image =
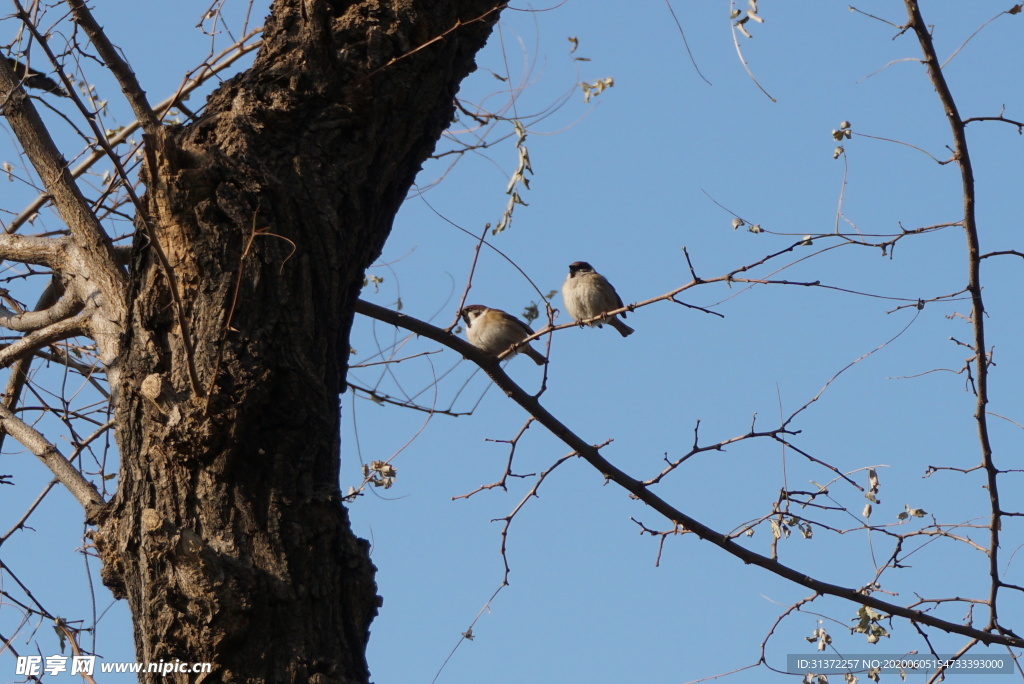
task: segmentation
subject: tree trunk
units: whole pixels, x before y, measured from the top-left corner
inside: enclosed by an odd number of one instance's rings
[[[365,682],[370,678],[364,655],[371,620],[380,604],[366,542],[353,535],[339,492],[339,392],[345,387],[349,332],[365,269],[378,254],[415,175],[451,119],[455,94],[504,7],[493,0],[407,0],[377,1],[277,0],[266,23],[263,46],[252,68],[221,86],[195,124],[166,128],[147,142],[146,189],[131,269],[130,311],[114,400],[122,462],[118,493],[98,522],[95,542],[104,562],[104,581],[131,606],[139,662],[211,662],[213,675],[142,675],[142,681]]]

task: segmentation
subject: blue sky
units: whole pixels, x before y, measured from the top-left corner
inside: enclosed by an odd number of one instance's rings
[[[753,39],[739,38],[744,56],[772,103],[745,74],[733,44],[726,3],[674,3],[706,84],[695,72],[665,3],[576,2],[507,12],[459,97],[494,108],[507,106],[509,83],[525,85],[509,109],[527,122],[532,175],[509,229],[487,240],[516,263],[544,293],[559,288],[571,261],[587,260],[611,280],[626,303],[647,300],[689,282],[684,245],[699,276],[713,278],[809,236],[835,232],[841,193],[841,231],[874,236],[960,219],[958,170],[928,158],[948,159],[949,128],[921,63],[916,39],[837,2],[762,3]],[[374,623],[368,656],[375,682],[430,682],[457,645],[438,682],[689,682],[753,664],[778,617],[810,592],[743,563],[691,535],[667,538],[663,550],[632,519],[659,531],[671,526],[576,458],[560,465],[514,518],[507,541],[509,582],[474,623],[472,642],[459,640],[503,581],[502,522],[536,482],[536,475],[453,501],[502,475],[514,437],[528,418],[467,361],[427,340],[409,339],[396,356],[434,352],[390,367],[355,368],[350,380],[395,396],[418,394],[418,402],[473,415],[428,415],[345,395],[343,410],[342,489],[360,483],[360,463],[391,458],[399,474],[392,489],[369,491],[350,506],[355,530],[371,541],[384,606]],[[756,275],[825,284],[863,294],[794,286],[706,285],[684,292],[679,299],[724,317],[662,301],[629,314],[637,333],[626,340],[608,330],[563,329],[554,336],[544,405],[588,442],[614,441],[601,453],[632,476],[649,478],[691,447],[697,422],[702,445],[777,425],[848,364],[900,336],[841,375],[796,422],[795,445],[867,485],[866,467],[875,467],[882,485],[871,521],[894,524],[906,505],[929,513],[894,530],[920,529],[932,521],[984,526],[988,500],[978,473],[923,476],[929,464],[971,468],[979,458],[964,364],[969,303],[961,300],[893,310],[904,304],[959,291],[967,283],[963,233],[950,228],[900,241],[891,255],[857,245],[826,251],[836,240],[816,239]],[[511,137],[485,152],[426,164],[418,184],[442,183],[407,200],[373,275],[385,279],[366,299],[445,326],[453,321],[476,242],[451,224],[477,235],[501,218],[517,156]],[[656,488],[682,511],[725,533],[767,514],[783,486],[805,490],[833,479],[829,472],[769,440],[752,440],[695,456]],[[169,94],[210,43],[193,27],[204,6],[142,7],[114,1],[95,10],[155,101]],[[5,544],[2,559],[33,581],[41,602],[69,619],[92,620],[82,561],[80,516],[69,496],[58,492],[38,512],[34,528]],[[1015,17],[1004,16],[981,31],[944,69],[963,115],[1024,118]],[[1016,231],[1020,136],[1008,124],[971,124],[983,251],[1022,249]],[[990,411],[1022,424],[1019,258],[1003,257],[983,263],[990,343],[995,349]],[[881,580],[887,598],[903,605],[921,597],[984,595],[986,558],[963,545],[933,538]],[[870,582],[892,547],[882,533],[817,531],[810,540],[795,533],[778,544],[782,562],[829,582],[858,587]],[[885,623],[892,637],[874,646],[847,632],[857,606],[820,598],[777,625],[767,647],[769,664],[784,670],[786,653],[814,653],[806,638],[823,622],[842,653],[894,653],[924,648],[910,624]],[[518,271],[485,247],[467,300],[520,313],[538,296]],[[923,8],[943,60],[1007,4],[985,1]],[[4,454],[0,472],[15,472],[20,487],[3,489],[3,520],[14,520],[47,480],[34,461]],[[517,443],[513,472],[540,473],[569,451],[534,423]],[[864,493],[839,481],[829,487],[836,510],[802,513],[846,531],[860,527]],[[100,624],[98,649],[110,660],[134,660],[126,608],[118,603]],[[366,362],[404,334],[360,317],[353,332],[354,363]],[[1022,428],[993,417],[996,461],[1014,468]],[[1002,558],[1007,581],[1021,584],[1020,522],[1007,518]],[[505,367],[521,385],[535,392],[543,371],[522,358]],[[743,684],[795,680],[759,667],[721,680]],[[846,119],[856,134],[836,161],[831,131]],[[615,85],[585,104],[577,82],[609,78]],[[902,2],[862,8],[895,23],[906,21]],[[1007,510],[1021,510],[1017,475],[1008,474],[1002,492]],[[744,544],[767,555],[772,534],[764,523]],[[939,652],[955,652],[965,641],[928,632]],[[766,230],[761,235],[731,228],[732,215],[714,202]],[[45,626],[35,636],[44,655],[56,652],[56,641]],[[966,608],[944,605],[936,614],[959,622]],[[112,119],[129,117],[108,85]],[[1004,619],[1023,613],[1018,599],[1002,607]],[[166,40],[155,41],[149,27],[158,16]],[[561,106],[540,121],[530,118],[560,101]],[[20,616],[0,613],[1,632]],[[512,124],[499,122],[494,132],[511,136]],[[982,528],[960,532],[981,542]],[[110,602],[98,587],[97,611]]]

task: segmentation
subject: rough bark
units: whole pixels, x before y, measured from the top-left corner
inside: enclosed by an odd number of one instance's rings
[[[349,2],[278,0],[265,24],[264,45],[251,69],[221,86],[197,122],[148,137],[147,189],[130,276],[129,314],[114,400],[122,465],[117,495],[99,520],[95,536],[108,586],[131,603],[139,661],[212,662],[211,676],[171,675],[159,681],[364,682],[370,679],[363,651],[379,603],[367,543],[353,535],[339,492],[339,391],[344,387],[354,306],[365,269],[378,254],[414,176],[451,119],[457,85],[469,72],[503,5],[492,0],[408,0]]]

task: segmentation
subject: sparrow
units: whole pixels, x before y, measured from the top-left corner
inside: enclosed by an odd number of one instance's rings
[[[479,349],[495,357],[535,332],[527,324],[504,311],[476,304],[467,306],[459,312],[466,324],[466,335],[469,342]],[[543,365],[546,361],[545,357],[527,344],[518,348],[517,353],[524,353],[538,365]]]
[[[623,302],[613,287],[604,276],[597,273],[588,262],[578,261],[569,265],[569,274],[562,287],[562,296],[567,311],[574,321],[582,321],[596,317],[608,311],[623,307]],[[620,320],[615,315],[603,321],[590,322],[590,326],[602,327],[602,323],[606,322],[624,337],[632,334],[634,330]],[[626,314],[622,312],[621,316],[625,319]]]

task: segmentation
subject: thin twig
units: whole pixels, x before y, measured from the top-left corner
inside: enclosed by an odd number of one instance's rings
[[[711,86],[712,84],[704,75],[700,70],[697,64],[689,45],[684,32],[683,27],[672,6],[670,0],[665,0],[666,5],[675,23],[694,70],[707,85]]]

